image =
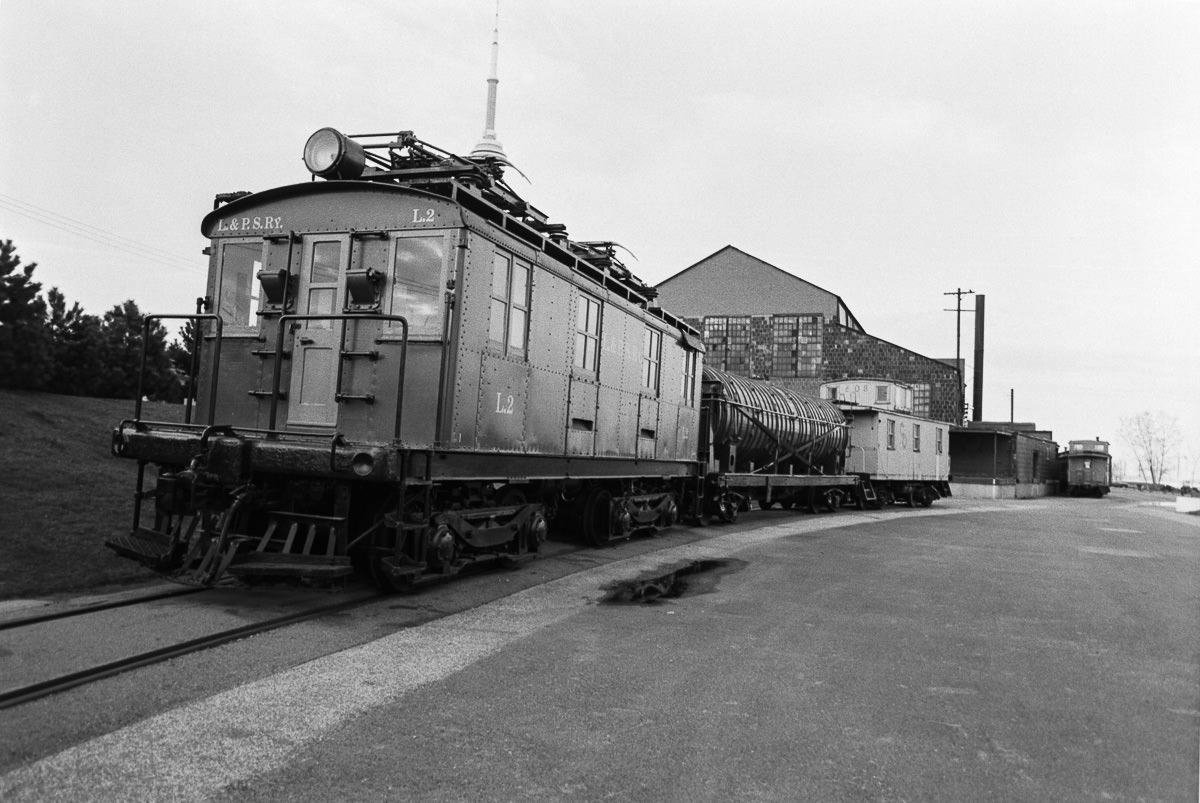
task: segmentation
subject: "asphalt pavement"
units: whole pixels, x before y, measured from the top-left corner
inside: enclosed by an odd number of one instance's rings
[[[15,800],[697,800],[1197,800],[1200,726],[1200,519],[1137,504],[1140,496],[1116,494],[1103,500],[949,501],[929,509],[798,517],[782,512],[757,513],[730,532],[711,527],[703,539],[596,566],[193,700],[47,756],[0,776],[0,799]],[[686,586],[679,597],[653,596],[680,569]]]

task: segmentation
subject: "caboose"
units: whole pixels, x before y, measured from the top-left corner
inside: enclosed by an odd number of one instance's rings
[[[654,292],[622,266],[611,243],[577,242],[504,184],[502,157],[462,158],[418,140],[411,132],[350,138],[329,127],[312,134],[303,151],[312,181],[254,193],[223,194],[200,226],[210,243],[207,291],[196,314],[150,317],[195,320],[199,334],[196,406],[182,425],[142,420],[140,406],[113,433],[113,451],[139,463],[133,526],[107,545],[169,575],[208,585],[227,573],[249,579],[278,575],[330,581],[366,567],[381,586],[406,589],[486,559],[517,561],[535,554],[551,527],[578,531],[594,545],[671,522],[701,494],[696,455],[703,345],[695,329],[654,305]]]
[[[822,397],[839,406],[846,416],[851,432],[846,457],[846,471],[862,476],[879,504],[905,503],[909,506],[929,506],[938,499],[950,496],[949,424],[913,415],[913,390],[907,384],[885,379],[858,378],[823,383],[820,390]]]
[[[1064,492],[1071,496],[1092,496],[1100,498],[1109,493],[1111,485],[1111,457],[1109,451],[1109,443],[1098,439],[1069,441],[1068,449],[1058,455],[1060,480],[1064,485]]]

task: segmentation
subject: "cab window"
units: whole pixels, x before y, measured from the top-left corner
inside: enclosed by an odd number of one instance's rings
[[[221,264],[219,285],[217,294],[218,302],[217,311],[226,327],[237,328],[257,327],[260,288],[257,276],[263,265],[263,240],[226,242],[221,245]]]
[[[409,337],[422,338],[437,338],[442,336],[445,238],[440,236],[402,237],[396,239],[392,263],[391,288],[389,314],[404,316],[409,324]]]

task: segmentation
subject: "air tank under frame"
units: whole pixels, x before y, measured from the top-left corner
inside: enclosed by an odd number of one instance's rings
[[[736,445],[736,465],[729,467],[733,471],[749,471],[751,463],[758,470],[774,465],[775,472],[788,474],[788,467],[798,473],[828,473],[840,471],[840,460],[846,449],[849,437],[844,413],[832,402],[785,389],[763,381],[746,379],[705,366],[703,370],[704,394],[714,446],[720,451],[731,445]]]

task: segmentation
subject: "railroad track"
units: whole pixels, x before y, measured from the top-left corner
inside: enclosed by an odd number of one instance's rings
[[[29,626],[46,622],[83,616],[91,613],[153,601],[198,593],[209,590],[205,588],[190,587],[155,592],[143,595],[113,600],[46,613],[0,621],[0,631]]]
[[[39,681],[0,691],[0,710],[11,708],[131,670],[215,647],[247,637],[350,609],[379,598],[379,592],[373,590],[359,593],[348,599],[342,599],[335,603],[304,610],[225,630],[143,652]],[[76,610],[75,616],[181,594],[166,593],[138,598],[130,602],[113,605],[102,605]],[[43,617],[31,617],[4,624],[9,629],[21,625],[28,626],[67,616],[49,616]]]

